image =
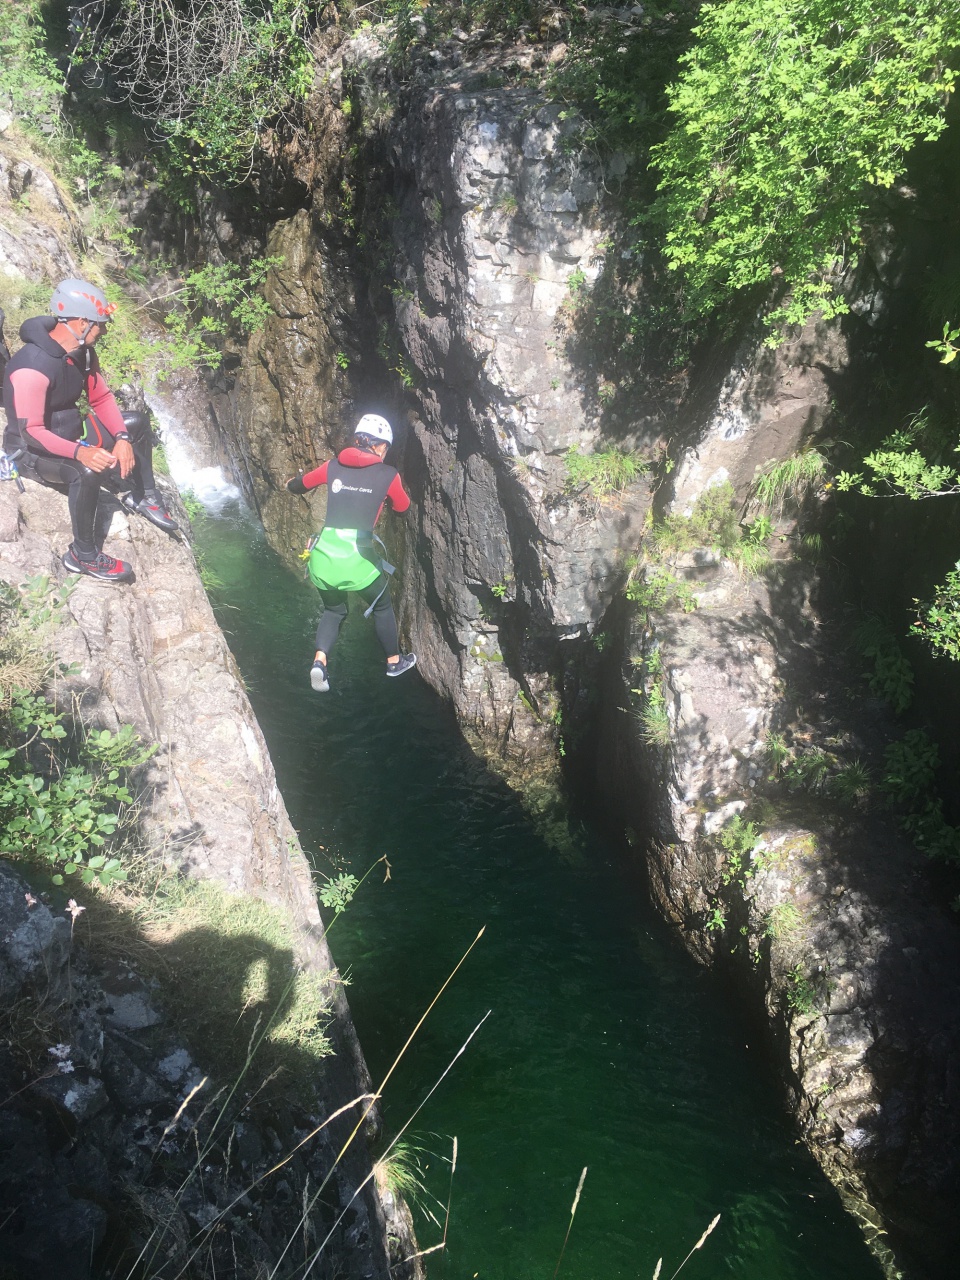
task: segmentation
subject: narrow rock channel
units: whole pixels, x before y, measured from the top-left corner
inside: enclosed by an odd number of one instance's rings
[[[356,616],[346,626],[331,671],[331,694],[313,695],[307,679],[316,595],[281,563],[248,518],[229,510],[199,523],[197,541],[221,583],[214,600],[265,733],[290,813],[319,872],[347,868],[359,877],[381,857],[390,860],[389,881],[379,865],[329,933],[371,1071],[379,1079],[481,926],[486,933],[416,1039],[386,1093],[386,1126],[390,1136],[416,1115],[407,1138],[418,1150],[428,1193],[419,1198],[442,1224],[450,1187],[451,1143],[458,1138],[446,1272],[507,1280],[550,1272],[557,1261],[578,1176],[589,1168],[564,1264],[571,1274],[619,1279],[652,1272],[660,1255],[676,1266],[717,1212],[722,1220],[705,1249],[700,1274],[732,1273],[761,1280],[867,1280],[882,1274],[829,1182],[791,1134],[767,1057],[709,976],[688,958],[590,826],[574,831],[563,850],[546,845],[515,795],[466,748],[448,711],[419,678],[387,682],[369,627]],[[487,1011],[491,1014],[422,1111],[417,1110]],[[440,1240],[438,1222],[417,1217],[422,1249]]]

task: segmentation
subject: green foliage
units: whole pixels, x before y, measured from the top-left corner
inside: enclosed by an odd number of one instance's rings
[[[159,475],[170,476],[170,471],[169,462],[163,441],[155,436],[155,441],[152,459],[154,472]]]
[[[840,800],[850,802],[860,800],[870,793],[871,775],[867,766],[857,758],[844,766],[830,779],[828,784],[830,793]]]
[[[621,494],[628,486],[647,474],[650,468],[650,461],[638,453],[623,451],[615,448],[590,454],[582,454],[579,445],[573,445],[564,456],[566,475],[565,492],[578,492],[586,489],[597,500]]]
[[[942,364],[947,365],[951,364],[960,352],[960,346],[958,342],[960,338],[960,328],[945,321],[941,338],[929,341],[925,344],[927,348],[932,348],[940,354]]]
[[[415,1203],[419,1197],[426,1194],[423,1165],[421,1161],[422,1149],[402,1140],[393,1144],[388,1155],[379,1159],[374,1162],[374,1171],[377,1184],[381,1191],[385,1188],[397,1197],[401,1197],[408,1203]]]
[[[873,662],[873,670],[869,678],[870,689],[876,694],[886,699],[896,713],[901,715],[912,703],[914,675],[911,665],[902,653],[894,635],[885,622],[874,613],[866,617],[854,630],[854,644],[859,654]]]
[[[646,149],[662,132],[667,103],[664,88],[676,71],[677,59],[688,43],[690,29],[699,6],[686,0],[669,3],[651,0],[627,27],[622,20],[604,21],[605,14],[572,29],[567,57],[552,74],[549,89],[561,99],[575,105],[583,114],[581,138],[586,143],[632,152]]]
[[[690,515],[673,514],[666,517],[652,532],[652,541],[660,552],[682,553],[705,547],[725,555],[733,553],[739,545],[741,537],[737,504],[732,486],[727,481],[707,488],[699,497]]]
[[[21,0],[16,4],[5,4],[0,35],[0,101],[24,122],[37,128],[46,125],[59,116],[62,79],[44,47],[44,30],[40,0]]]
[[[87,198],[107,179],[117,177],[116,167],[104,163],[103,157],[90,147],[63,113],[64,76],[47,49],[44,16],[45,0],[17,0],[4,4],[0,33],[0,108],[9,109],[16,119],[19,132],[28,138],[32,147],[55,160],[73,189]]]
[[[798,963],[788,975],[784,997],[787,1008],[793,1014],[804,1017],[812,1016],[816,1012],[818,1001],[817,988],[813,980],[805,974],[802,964]]]
[[[104,885],[126,877],[119,858],[111,850],[131,814],[133,798],[125,783],[125,775],[153,756],[156,747],[145,747],[129,725],[115,733],[95,730],[77,740],[68,727],[64,715],[39,692],[54,665],[46,646],[51,631],[57,624],[70,593],[40,575],[27,581],[18,593],[6,588],[0,595],[0,686],[5,694],[0,709],[0,841],[18,857],[50,865],[57,885],[70,876]],[[24,643],[29,647],[32,662],[24,662]]]
[[[341,873],[327,879],[321,886],[319,890],[319,898],[321,903],[337,915],[341,914],[351,902],[359,884],[359,880],[354,875],[347,873]]]
[[[932,420],[929,408],[925,406],[909,418],[905,426],[885,438],[878,449],[865,457],[864,464],[872,474],[868,477],[862,472],[841,472],[833,479],[838,492],[856,491],[865,496],[903,496],[917,500],[960,492],[960,472],[955,463],[945,461],[945,454],[958,452],[955,439],[948,438],[942,424]]]
[[[781,777],[784,768],[792,758],[793,754],[783,735],[776,733],[771,733],[764,742],[763,756],[766,766],[772,771],[768,778],[771,782]]]
[[[642,705],[638,716],[641,728],[640,738],[650,746],[665,747],[669,745],[671,731],[666,696],[663,685],[662,655],[659,648],[654,648],[646,658],[641,667],[643,677],[641,686],[630,691],[642,698]]]
[[[926,406],[911,417],[905,427],[887,437],[879,448],[863,459],[870,474],[841,472],[834,478],[838,492],[856,491],[866,497],[891,496],[905,497],[914,500],[960,494],[960,470],[954,461],[945,461],[946,450],[956,454],[960,449],[952,440],[948,447],[944,425],[933,422]],[[927,601],[914,600],[916,618],[912,627],[913,634],[923,641],[937,654],[960,661],[960,565],[959,561]]]
[[[790,902],[778,903],[767,912],[764,924],[764,933],[766,937],[780,941],[795,934],[801,929],[803,922],[803,916],[797,907]]]
[[[712,932],[721,932],[725,929],[727,921],[726,913],[723,907],[718,901],[711,905],[710,911],[704,923],[705,930]]]
[[[202,503],[192,489],[184,489],[180,494],[183,505],[189,520],[193,523],[200,519],[206,514],[206,510]]]
[[[731,552],[731,557],[742,573],[748,576],[755,576],[769,566],[772,559],[768,544],[773,532],[772,522],[767,515],[760,515],[750,522],[740,527],[740,539]]]
[[[0,307],[5,313],[5,329],[7,337],[11,338],[18,333],[20,325],[27,319],[40,314],[46,314],[49,308],[52,285],[48,280],[31,281],[17,274],[0,273]]]
[[[215,21],[207,6],[144,5],[138,0],[119,0],[114,4],[99,4],[99,21],[91,25],[75,56],[93,66],[108,66],[114,83],[137,115],[153,123],[168,145],[174,165],[185,175],[241,182],[251,174],[265,128],[305,98],[313,82],[314,66],[308,43],[311,6],[304,0],[232,0],[221,5]]]
[[[946,65],[960,42],[959,0],[793,0],[741,0],[736,4],[704,5],[693,48],[681,59],[682,73],[668,92],[674,124],[666,140],[652,150],[661,177],[660,196],[652,215],[664,229],[668,264],[684,274],[689,309],[699,314],[714,309],[738,291],[778,287],[784,300],[769,318],[774,326],[800,324],[818,310],[827,318],[847,310],[831,283],[848,245],[858,245],[870,187],[890,187],[904,167],[904,156],[918,141],[936,139],[945,127],[944,108],[956,74]]]
[[[721,880],[725,885],[735,881],[745,888],[747,881],[764,868],[768,859],[762,852],[756,852],[760,836],[759,827],[754,823],[746,821],[739,815],[735,815],[719,833],[719,844],[726,854]]]
[[[130,726],[123,726],[116,735],[107,730],[92,733],[76,748],[77,762],[70,762],[64,716],[40,694],[17,690],[0,726],[0,736],[5,744],[0,751],[0,826],[2,837],[22,858],[49,864],[54,869],[53,882],[62,885],[66,876],[78,875],[81,882],[107,884],[127,877],[119,857],[110,854],[110,847],[130,813],[133,798],[121,776],[151,758],[157,747],[144,747]],[[50,744],[42,756],[43,770],[37,770],[30,747],[37,742]],[[64,744],[60,751],[54,751],[52,743]]]
[[[913,626],[913,632],[925,641],[936,654],[960,661],[960,560],[948,573],[943,582],[936,587],[932,598],[927,601],[913,600],[917,616]]]
[[[798,753],[783,771],[783,778],[789,790],[819,793],[825,790],[830,775],[833,758],[826,751],[815,748],[810,750]]]
[[[157,744],[141,745],[141,740],[131,725],[122,725],[116,733],[106,730],[93,730],[86,735],[83,749],[85,757],[105,770],[108,780],[114,781],[120,776],[120,771],[135,768],[145,763],[155,755],[158,749]]]
[[[918,849],[930,856],[960,863],[960,829],[946,822],[943,811],[943,802],[937,791],[936,775],[939,764],[939,748],[923,730],[911,730],[901,740],[890,745],[885,754],[885,771],[880,784],[890,803],[903,811],[898,824],[911,838]]]
[[[8,711],[16,694],[35,691],[41,688],[55,666],[50,651],[50,635],[58,624],[69,597],[76,586],[76,579],[58,586],[45,575],[33,575],[17,589],[0,580],[0,715]]]
[[[626,597],[645,612],[664,610],[674,605],[679,607],[687,614],[698,607],[695,592],[697,586],[679,578],[662,564],[648,569],[643,576],[632,577],[626,586]]]
[[[750,495],[768,511],[782,512],[787,504],[799,509],[810,493],[825,481],[827,469],[826,458],[815,449],[810,449],[783,460],[770,464],[754,482]]]
[[[149,385],[158,383],[180,370],[218,369],[223,359],[222,346],[229,336],[246,337],[259,330],[273,310],[260,292],[270,271],[282,263],[282,257],[255,258],[246,264],[209,264],[191,271],[159,302],[169,304],[161,313],[162,332],[159,336],[147,334],[138,315],[128,306],[120,305],[108,331],[97,347],[107,380],[115,386],[140,377]],[[108,296],[122,303],[122,294],[108,288]]]
[[[925,799],[935,784],[936,772],[939,762],[939,748],[923,730],[909,730],[903,739],[890,745],[885,752],[885,772],[881,781],[881,787],[891,802],[905,808],[914,808]]]

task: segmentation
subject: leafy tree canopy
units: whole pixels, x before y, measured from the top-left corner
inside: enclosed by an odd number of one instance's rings
[[[685,278],[688,308],[696,315],[715,309],[737,291],[779,283],[783,302],[769,319],[774,326],[801,323],[819,309],[826,319],[847,309],[831,283],[846,251],[858,244],[871,186],[889,187],[903,169],[904,156],[918,141],[934,141],[945,128],[944,109],[956,75],[947,62],[960,43],[960,0],[730,0],[704,6],[693,47],[681,58],[682,74],[667,93],[674,122],[666,139],[652,150],[661,181],[652,217],[664,226],[668,264]]]

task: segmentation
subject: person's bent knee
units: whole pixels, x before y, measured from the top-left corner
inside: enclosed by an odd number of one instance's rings
[[[153,435],[150,417],[148,413],[133,411],[125,411],[122,415],[126,431],[130,438],[132,444],[138,448],[144,448],[153,444]]]

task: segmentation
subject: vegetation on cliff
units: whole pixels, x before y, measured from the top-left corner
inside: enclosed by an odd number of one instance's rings
[[[144,743],[128,724],[114,732],[86,728],[72,704],[62,707],[62,679],[70,673],[52,657],[53,632],[66,621],[66,606],[76,581],[60,587],[39,575],[17,589],[0,581],[0,841],[7,857],[16,856],[40,882],[75,893],[95,917],[124,932],[132,949],[140,953],[139,935],[173,946],[178,955],[176,969],[164,970],[180,997],[193,993],[183,1004],[183,1024],[197,1044],[213,1032],[233,1071],[244,1065],[248,1034],[237,1035],[232,1013],[223,1022],[224,992],[244,984],[244,974],[260,953],[255,944],[239,954],[234,939],[263,939],[264,955],[284,946],[292,956],[293,935],[277,911],[255,900],[232,898],[215,886],[182,881],[164,869],[159,850],[146,855],[139,835],[140,789],[146,783],[143,767],[157,753],[158,745]],[[262,1032],[270,1045],[289,1045],[320,1058],[331,1050],[317,1018],[325,1003],[317,978],[290,970],[253,975],[251,1003],[277,1002]],[[223,969],[223,957],[235,953],[236,965]],[[195,993],[203,987],[208,994],[198,1002]],[[147,952],[140,959],[153,969]]]

